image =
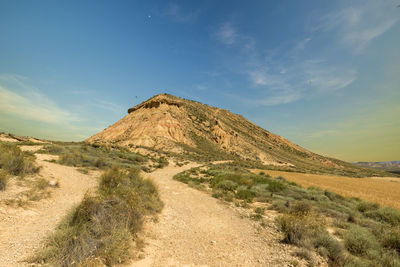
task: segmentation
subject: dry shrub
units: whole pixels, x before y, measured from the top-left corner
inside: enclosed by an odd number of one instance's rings
[[[157,189],[151,181],[142,178],[137,170],[128,171],[114,168],[105,172],[101,177],[98,193],[94,195],[86,195],[81,203],[65,219],[58,228],[56,232],[49,237],[45,248],[38,252],[32,261],[43,262],[59,266],[84,265],[95,265],[100,262],[109,266],[124,262],[130,257],[129,251],[133,246],[133,241],[137,232],[141,229],[144,215],[161,211],[162,203],[159,198]]]
[[[353,225],[350,229],[344,236],[344,242],[345,246],[349,252],[355,255],[360,256],[365,256],[371,250],[376,250],[379,246],[376,239],[371,232],[364,228]]]
[[[34,173],[38,172],[39,168],[35,164],[35,160],[34,156],[27,152],[23,152],[17,146],[10,144],[0,144],[0,168],[4,170],[13,175],[17,175],[22,176],[26,174]]]

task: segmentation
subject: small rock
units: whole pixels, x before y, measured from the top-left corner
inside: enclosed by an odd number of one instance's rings
[[[58,187],[59,185],[58,181],[54,180],[50,180],[49,183],[50,186],[53,187]]]
[[[214,240],[212,240],[211,243],[212,245],[216,245],[216,241]]]

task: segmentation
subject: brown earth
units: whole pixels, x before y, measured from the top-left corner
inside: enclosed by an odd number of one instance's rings
[[[54,158],[54,156],[42,154],[36,154],[37,160],[37,164],[42,167],[37,177],[49,180],[57,180],[59,184],[59,188],[54,188],[51,197],[40,201],[31,203],[28,207],[22,208],[11,207],[0,202],[0,266],[30,266],[25,260],[37,249],[48,234],[52,232],[60,221],[66,214],[68,210],[81,201],[86,191],[96,187],[98,174],[97,172],[93,172],[89,175],[82,174],[74,168],[60,165],[46,161]],[[9,194],[13,192],[18,192],[17,185],[13,185],[14,188],[8,188],[3,192],[0,191],[0,200],[2,194]],[[26,150],[34,151],[41,146],[23,146],[21,149]]]

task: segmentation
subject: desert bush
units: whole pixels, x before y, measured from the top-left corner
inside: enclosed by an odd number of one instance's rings
[[[233,181],[229,180],[224,180],[215,185],[215,187],[220,189],[228,191],[232,191],[234,192],[238,186],[238,184]]]
[[[272,192],[279,192],[285,189],[286,188],[285,184],[282,183],[282,182],[275,180],[270,179],[268,182],[268,190]]]
[[[95,260],[96,264],[109,266],[126,261],[130,256],[130,250],[137,232],[141,229],[144,215],[161,211],[162,203],[158,197],[157,189],[153,183],[140,177],[138,170],[125,170],[116,168],[107,171],[101,176],[98,193],[94,195],[87,194],[82,201],[63,221],[48,239],[45,247],[37,252],[32,261],[37,262],[42,262],[58,266],[85,265]]]
[[[328,232],[324,231],[319,231],[317,235],[313,237],[313,244],[317,251],[324,251],[324,255],[320,255],[328,258],[331,265],[336,266],[342,266],[344,263],[346,259],[346,254],[345,249],[342,243],[332,237]],[[320,249],[323,248],[322,250]]]
[[[388,251],[390,252],[385,252],[381,255],[377,261],[377,262],[376,266],[389,267],[399,267],[400,265],[400,258],[399,254],[393,251]]]
[[[60,154],[64,152],[66,150],[61,145],[53,144],[47,144],[49,145],[45,145],[41,150],[42,153],[56,154]]]
[[[4,171],[0,169],[0,191],[3,190],[5,190],[7,185],[8,178],[8,174]]]
[[[310,248],[312,244],[312,238],[318,231],[322,231],[323,225],[321,221],[316,218],[312,216],[301,216],[289,214],[285,214],[280,216],[276,219],[277,226],[284,235],[283,241],[289,244],[293,244],[301,247],[305,247]]]
[[[295,249],[294,255],[302,259],[304,259],[308,262],[309,266],[314,266],[315,264],[315,260],[310,250],[306,248],[300,248],[296,250]]]
[[[23,152],[17,146],[10,144],[0,144],[0,168],[4,170],[13,175],[19,175],[19,176],[32,173],[38,172],[39,168],[35,164],[35,159],[33,155],[27,152]]]
[[[265,208],[260,207],[256,207],[254,210],[254,212],[261,215],[265,214]]]
[[[376,239],[367,229],[353,225],[349,230],[344,236],[344,242],[345,246],[349,252],[355,255],[361,256],[365,256],[370,250],[374,250],[379,247],[379,245]]]
[[[384,230],[384,231],[381,237],[381,242],[383,246],[383,247],[395,250],[399,253],[400,253],[400,226],[396,226],[398,227],[394,227]]]
[[[364,201],[363,201],[357,205],[356,209],[361,212],[365,212],[378,209],[379,208],[379,204],[375,203],[368,202]]]
[[[255,196],[255,192],[249,189],[245,186],[239,186],[237,189],[236,193],[236,197],[239,199],[243,200],[252,201]]]
[[[304,201],[298,201],[290,207],[290,211],[288,212],[295,214],[303,216],[310,214],[312,210],[312,206],[311,203]]]
[[[382,207],[384,208],[379,208],[374,210],[370,210],[364,213],[366,217],[368,217],[381,222],[388,223],[394,226],[399,225],[400,225],[400,211],[398,210],[393,209],[389,207]]]

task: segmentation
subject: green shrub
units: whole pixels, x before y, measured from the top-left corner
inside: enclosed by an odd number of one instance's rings
[[[399,267],[400,265],[400,259],[399,254],[394,251],[388,251],[390,252],[386,252],[377,260],[378,264],[376,264],[377,266],[388,267]]]
[[[215,185],[215,187],[223,190],[230,191],[234,192],[238,186],[239,185],[235,182],[230,180],[224,180]]]
[[[237,188],[236,197],[239,199],[245,200],[252,201],[255,196],[255,192],[249,189],[245,186],[240,186]]]
[[[352,226],[348,232],[344,234],[344,242],[345,246],[349,252],[355,255],[362,256],[366,256],[369,251],[370,250],[374,250],[379,247],[379,245],[374,235],[371,234],[368,230],[358,226]]]
[[[329,233],[325,231],[320,231],[313,239],[313,243],[317,251],[321,251],[321,247],[322,248],[326,255],[321,255],[328,257],[330,264],[334,266],[341,266],[344,264],[346,257],[345,250],[343,244],[332,237]]]
[[[61,145],[53,144],[47,144],[49,145],[45,145],[41,150],[42,153],[56,154],[60,154],[64,152],[66,150]]]
[[[383,207],[385,208],[380,208],[375,210],[371,210],[364,213],[365,215],[366,216],[375,220],[391,224],[392,226],[400,225],[400,211],[398,210],[393,209],[389,207]]]
[[[396,227],[393,227],[388,229],[382,234],[382,238],[381,242],[383,247],[395,250],[399,253],[400,253],[400,226]]]
[[[310,214],[312,210],[312,205],[310,202],[302,201],[298,201],[290,207],[290,213],[296,214],[298,215],[302,215],[302,216]]]
[[[0,168],[4,170],[13,175],[23,175],[38,172],[39,168],[35,164],[35,160],[34,156],[27,152],[23,152],[17,146],[10,144],[0,144]]]
[[[130,256],[130,252],[136,233],[142,228],[143,215],[150,214],[160,211],[162,203],[158,197],[157,189],[153,183],[140,177],[138,170],[133,169],[129,171],[114,168],[102,174],[97,195],[86,195],[83,200],[64,220],[50,237],[45,247],[36,253],[33,261],[46,263],[57,266],[86,266],[90,263],[95,266],[104,264],[110,266],[126,261]]]
[[[285,189],[286,187],[286,185],[279,181],[275,180],[269,180],[268,183],[268,190],[272,192],[279,192]]]
[[[283,241],[289,244],[292,244],[303,247],[311,247],[312,243],[312,237],[317,232],[322,230],[323,224],[316,218],[312,216],[300,216],[288,214],[280,215],[276,220],[277,226],[284,235]]]
[[[8,178],[8,174],[4,171],[0,169],[0,191],[5,190],[7,185]]]
[[[265,208],[261,207],[256,207],[254,210],[255,213],[263,215],[264,213],[265,215]]]
[[[315,261],[313,256],[310,250],[305,248],[298,248],[294,253],[294,255],[302,259],[304,259],[308,262],[309,266],[315,266]]]
[[[362,201],[364,202],[359,203],[356,208],[358,211],[363,212],[374,210],[378,209],[379,208],[379,204],[375,203],[366,202]]]

